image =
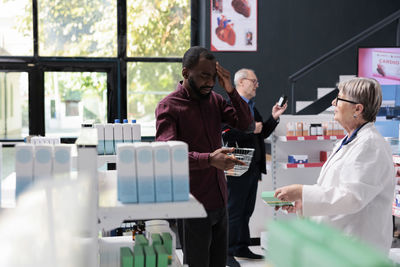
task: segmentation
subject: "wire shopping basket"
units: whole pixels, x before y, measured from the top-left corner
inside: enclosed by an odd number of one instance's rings
[[[250,165],[254,152],[254,148],[235,148],[235,149],[232,153],[228,153],[229,156],[232,156],[241,161],[245,163],[247,165],[235,165],[234,168],[224,171],[227,176],[240,176],[245,173],[248,169]]]

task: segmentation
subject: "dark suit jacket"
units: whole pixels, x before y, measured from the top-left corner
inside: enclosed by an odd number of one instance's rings
[[[264,121],[262,117],[256,108],[254,108],[254,120],[257,122],[263,122],[262,132],[258,134],[253,133],[254,129],[254,125],[249,127],[248,131],[244,132],[226,125],[223,125],[223,130],[224,132],[222,136],[225,146],[236,147],[236,145],[241,148],[253,148],[255,149],[252,161],[249,168],[253,168],[257,164],[262,173],[266,174],[266,167],[265,148],[264,139],[268,137],[274,130],[279,123],[271,115],[268,120]],[[259,180],[261,177],[261,172],[260,174]]]

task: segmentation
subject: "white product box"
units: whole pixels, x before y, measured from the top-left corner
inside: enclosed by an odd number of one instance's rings
[[[117,183],[118,199],[123,203],[138,203],[136,166],[136,162],[135,145],[127,143],[122,144],[118,144],[117,149]]]
[[[153,162],[152,147],[151,143],[139,142],[134,143],[136,151],[136,160],[138,188],[138,203],[151,202],[155,202],[155,194],[154,177]]]
[[[171,157],[172,175],[173,200],[174,201],[185,201],[189,200],[189,173],[188,150],[188,146],[186,143],[179,141],[168,141],[170,148]]]
[[[130,123],[126,123],[122,124],[123,131],[123,135],[124,143],[131,143],[133,142],[132,133],[132,124]]]
[[[32,184],[33,180],[33,175],[34,153],[34,146],[31,144],[17,144],[15,147],[15,162],[16,184],[16,198]]]
[[[34,155],[33,180],[35,181],[43,179],[47,179],[51,178],[52,174],[52,169],[53,149],[53,145],[47,144],[42,144],[38,145],[34,145]]]
[[[97,150],[99,155],[104,155],[105,149],[105,135],[104,124],[95,124],[94,126],[97,130],[98,141]]]
[[[123,137],[123,124],[119,123],[114,123],[114,146],[116,150],[117,144],[122,143],[123,143],[124,138]]]
[[[155,188],[155,192],[156,202],[172,202],[172,190],[171,163],[170,148],[167,142],[153,142],[152,145],[153,149],[154,167]]]
[[[141,140],[141,125],[137,123],[133,123],[131,124],[132,128],[132,136],[133,142],[140,142]]]
[[[107,155],[111,155],[115,153],[114,146],[114,129],[113,131],[114,126],[112,123],[108,123],[104,125],[104,134],[105,150],[105,154]]]
[[[65,177],[69,177],[69,175],[72,170],[72,159],[71,155],[72,151],[72,145],[64,144],[55,144],[54,147],[53,168],[53,173],[55,178],[60,176]]]

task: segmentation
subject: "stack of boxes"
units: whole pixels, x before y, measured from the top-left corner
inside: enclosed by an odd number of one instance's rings
[[[133,253],[130,247],[120,247],[120,267],[133,267],[131,266],[139,267],[166,267],[172,263],[173,243],[172,237],[170,233],[165,232],[160,234],[156,233],[151,234],[151,238],[150,242],[144,235],[137,235],[135,239],[135,243]]]
[[[132,123],[130,123],[125,119],[122,124],[117,120],[115,120],[115,123],[100,124],[96,124],[93,126],[97,129],[98,135],[98,155],[112,155],[116,153],[117,144],[122,143],[126,143],[141,142],[141,125],[136,123],[136,120],[132,120]]]
[[[329,227],[325,225],[316,223],[309,220],[301,219],[295,220],[271,221],[268,226],[268,244],[264,247],[268,247],[268,260],[275,266],[299,267],[320,266],[340,266],[353,267],[357,266],[370,267],[374,266],[385,267],[393,266],[387,257],[355,239],[346,236],[337,230]]]
[[[171,141],[167,142],[156,142],[150,143],[140,142],[132,144],[119,144],[117,148],[117,169],[118,191],[118,199],[124,203],[147,203],[158,202],[187,201],[189,198],[189,175],[188,152],[188,147],[186,143],[177,141]]]
[[[26,144],[16,144],[15,149],[16,157],[15,161],[16,183],[16,198],[35,181],[43,179],[48,179],[52,177],[68,177],[72,167],[71,153],[72,145],[60,144],[53,145],[45,144],[38,145]]]

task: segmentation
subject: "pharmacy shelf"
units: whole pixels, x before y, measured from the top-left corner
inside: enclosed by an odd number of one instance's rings
[[[288,169],[297,168],[318,168],[322,167],[325,162],[319,162],[301,163],[289,163],[279,162],[278,164],[280,168]]]
[[[277,136],[278,140],[283,142],[292,141],[305,141],[324,140],[336,140],[344,138],[345,135],[323,135],[319,136]]]
[[[105,172],[99,172],[99,211],[98,209],[99,225],[100,229],[109,230],[120,226],[123,220],[130,219],[134,220],[155,219],[189,218],[193,218],[206,217],[206,212],[202,204],[195,199],[191,194],[189,200],[189,201],[176,202],[154,203],[132,204],[123,204],[117,200],[117,184],[116,171],[109,171]]]

